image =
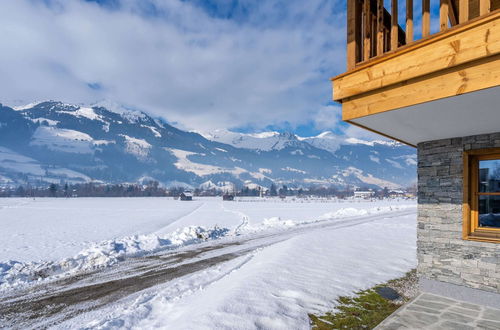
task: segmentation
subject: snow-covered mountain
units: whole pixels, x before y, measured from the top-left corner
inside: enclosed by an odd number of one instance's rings
[[[238,133],[223,129],[220,129],[205,133],[201,133],[206,139],[217,142],[228,144],[238,148],[243,148],[264,151],[281,150],[288,147],[302,147],[303,145],[300,140],[296,135],[289,133],[281,133],[272,131],[270,132],[258,133],[250,134]]]
[[[209,140],[222,143],[229,144],[235,147],[242,148],[265,151],[278,150],[291,146],[301,147],[305,144],[334,153],[344,144],[351,145],[365,145],[373,147],[377,145],[391,146],[395,147],[402,146],[399,142],[380,140],[368,141],[350,137],[351,138],[342,137],[330,131],[326,131],[316,136],[308,137],[302,137],[288,132],[282,133],[273,131],[257,133],[239,133],[224,129],[218,129],[212,131],[200,133],[204,137]]]
[[[99,181],[112,183],[156,180],[166,185],[214,187],[226,188],[234,183],[238,186],[246,185],[252,187],[259,185],[268,187],[272,182],[292,186],[327,185],[359,187],[396,187],[409,185],[415,181],[416,154],[412,148],[396,143],[382,141],[342,140],[329,131],[315,137],[302,138],[293,134],[272,132],[256,134],[243,134],[222,130],[202,134],[182,131],[161,120],[140,112],[105,104],[86,107],[50,101],[14,108],[0,105],[0,185],[31,184],[45,184],[49,182],[78,182]]]

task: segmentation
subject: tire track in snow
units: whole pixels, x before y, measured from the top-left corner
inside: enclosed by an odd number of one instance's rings
[[[194,214],[206,204],[207,203],[203,202],[202,203],[193,209],[192,209],[185,214],[179,217],[165,226],[152,233],[155,234],[160,234],[164,232],[164,230],[173,224],[182,220],[189,217]]]
[[[175,254],[167,256],[158,255],[145,258],[154,263],[154,267],[139,268],[139,272],[133,272],[133,268],[128,270],[133,274],[120,278],[116,278],[97,283],[83,275],[69,286],[63,281],[40,287],[40,292],[33,294],[33,288],[19,292],[13,297],[7,297],[0,301],[0,322],[1,326],[25,328],[38,327],[44,328],[56,326],[64,321],[86,312],[102,308],[123,298],[184,276],[199,272],[243,256],[247,256],[242,263],[218,277],[206,283],[208,285],[219,280],[245,264],[253,257],[247,255],[268,243],[233,251],[224,251],[224,249],[240,244],[234,243],[205,247],[192,251],[186,251],[180,260]],[[97,281],[99,277],[99,272],[95,272],[92,277]],[[181,263],[167,263],[173,258]],[[76,284],[80,281],[87,282],[82,287]]]
[[[233,260],[227,261],[219,265],[218,269],[210,268],[193,275],[189,279],[191,286],[186,287],[182,281],[179,283],[173,283],[157,291],[141,294],[132,304],[124,303],[117,308],[114,308],[114,312],[102,320],[92,322],[85,326],[91,328],[107,328],[112,327],[117,323],[123,323],[124,319],[129,326],[134,323],[139,319],[147,318],[152,310],[151,304],[154,304],[155,300],[160,299],[163,303],[173,302],[196,294],[213,284],[225,278],[243,267],[254,258],[255,254],[260,248],[248,255],[244,255]],[[223,266],[226,269],[220,271]]]
[[[252,258],[253,253],[297,236],[327,229],[335,230],[374,222],[389,218],[394,219],[406,215],[415,214],[416,210],[400,211],[389,214],[370,215],[337,221],[322,221],[284,230],[277,230],[238,236],[205,243],[201,246],[189,247],[173,252],[155,254],[127,261],[110,268],[76,276],[56,282],[36,285],[26,289],[8,293],[11,296],[4,296],[0,302],[0,325],[24,328],[29,327],[47,327],[54,326],[87,312],[104,308],[126,297],[154,288],[160,288],[174,280],[189,276],[244,256],[246,261],[237,267],[230,269],[223,275],[205,283],[205,287],[209,286],[235,271],[241,270]]]
[[[236,235],[240,235],[241,231],[245,228],[249,226],[250,218],[248,215],[240,211],[232,210],[229,209],[225,207],[223,201],[221,204],[222,211],[227,212],[235,214],[241,217],[241,224],[240,224],[236,227],[234,231]]]

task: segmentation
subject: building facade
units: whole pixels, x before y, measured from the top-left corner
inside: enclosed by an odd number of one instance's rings
[[[383,0],[348,0],[347,72],[333,79],[334,99],[342,104],[342,116],[345,121],[415,147],[418,154],[418,226],[417,237],[418,271],[422,290],[500,308],[500,9],[500,0],[461,0],[439,1],[422,0],[420,13],[413,13],[414,4],[412,0],[400,1],[392,0],[390,9],[385,8]],[[434,11],[439,12],[439,31],[431,32],[431,21]],[[414,33],[413,20],[421,22],[422,33]],[[397,17],[403,7],[407,11],[404,20]]]

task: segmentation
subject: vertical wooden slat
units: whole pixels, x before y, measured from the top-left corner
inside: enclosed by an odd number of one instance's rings
[[[422,0],[422,36],[425,37],[430,35],[430,0]]]
[[[469,0],[459,0],[459,23],[463,23],[469,20]]]
[[[480,0],[480,16],[484,15],[490,12],[490,0]]]
[[[384,1],[382,0],[377,0],[377,55],[380,55],[384,53]]]
[[[456,6],[456,3],[452,0],[447,0],[449,9],[448,8],[449,18],[451,26],[454,26],[458,24],[458,14]]]
[[[356,24],[357,26],[355,30],[355,38],[357,47],[356,48],[356,63],[362,61],[362,55],[363,57],[362,51],[363,47],[362,30],[362,13],[363,9],[361,0],[355,0],[355,10]]]
[[[440,31],[443,31],[447,29],[448,27],[448,23],[449,9],[448,0],[440,0]]]
[[[366,61],[370,58],[371,50],[370,45],[371,47],[371,11],[370,4],[371,0],[364,0],[363,14],[364,16],[364,30],[363,34],[364,34],[363,60]]]
[[[406,44],[407,44],[412,42],[414,37],[413,26],[413,0],[406,0]]]
[[[372,32],[371,45],[371,56],[376,56],[377,54],[376,49],[377,51],[377,14],[376,16],[373,12],[371,15],[372,28],[371,26],[371,30]]]
[[[393,50],[397,49],[398,45],[399,30],[398,19],[398,0],[392,0],[391,3],[391,50]]]
[[[356,40],[357,32],[361,25],[361,22],[357,20],[356,13],[356,6],[358,6],[358,0],[347,1],[347,70],[351,70],[355,68],[355,66],[359,59],[358,54],[359,40]]]

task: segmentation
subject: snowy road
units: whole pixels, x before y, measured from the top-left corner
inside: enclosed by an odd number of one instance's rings
[[[334,298],[372,285],[402,274],[415,265],[415,208],[383,214],[347,218],[340,221],[325,221],[302,225],[285,230],[268,230],[229,237],[136,258],[131,258],[103,270],[66,278],[53,282],[31,286],[25,289],[4,292],[0,304],[0,324],[7,327],[24,328],[42,327],[83,328],[134,328],[217,329],[232,328],[299,329],[308,328],[308,312],[324,311],[332,308]],[[203,203],[178,219],[174,224],[200,218],[206,207]],[[244,225],[249,216],[236,210],[222,209],[232,222],[236,217],[240,225]]]

